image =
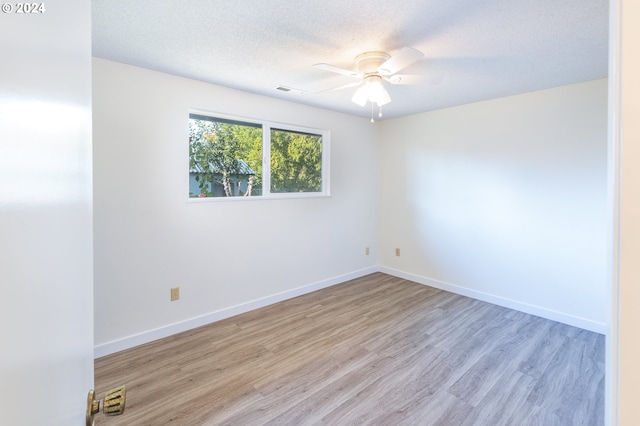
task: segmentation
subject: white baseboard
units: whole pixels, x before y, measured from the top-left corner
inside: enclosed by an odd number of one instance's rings
[[[358,278],[378,271],[377,265],[368,268],[356,271],[269,296],[244,303],[196,317],[120,339],[94,346],[94,358],[98,358],[156,340],[208,324],[282,301]]]
[[[376,272],[381,272],[421,284],[523,312],[602,334],[606,334],[607,330],[606,324],[533,305],[459,286],[435,280],[414,274],[382,266],[374,266],[269,296],[244,303],[134,335],[95,346],[94,351],[94,357],[98,358],[208,324],[256,309],[335,285]]]
[[[378,271],[391,275],[418,283],[450,292],[519,311],[566,324],[601,334],[607,334],[607,329],[606,324],[560,312],[506,298],[459,286],[439,281],[386,267],[380,266]]]

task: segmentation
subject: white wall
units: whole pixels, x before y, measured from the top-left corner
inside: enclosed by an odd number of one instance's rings
[[[93,59],[95,244],[95,339],[98,356],[107,353],[266,303],[375,271],[377,234],[377,187],[376,128],[365,119],[309,107],[98,59]],[[188,113],[190,108],[331,130],[331,197],[307,199],[206,202],[188,202]],[[169,301],[169,288],[180,285],[181,300],[174,302]],[[371,255],[365,256],[366,246],[371,247]]]
[[[44,13],[17,14],[16,3],[4,3],[0,24],[0,202],[0,346],[0,424],[14,426],[37,425],[64,426],[85,424],[87,393],[93,386],[93,301],[91,159],[91,2],[73,0],[46,4]]]
[[[604,333],[607,320],[607,80],[590,82],[472,104],[382,122],[379,156],[381,184],[379,262],[384,271],[435,286]],[[400,258],[394,255],[395,247],[402,249]]]

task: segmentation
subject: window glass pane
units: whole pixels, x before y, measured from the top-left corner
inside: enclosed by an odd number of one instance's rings
[[[189,126],[189,197],[218,197],[257,196],[262,195],[262,127],[257,124],[211,118],[190,113]]]
[[[278,129],[271,129],[270,162],[270,192],[275,193],[322,192],[322,135],[305,133]]]

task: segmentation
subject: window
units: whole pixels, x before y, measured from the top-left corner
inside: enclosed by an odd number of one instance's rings
[[[253,122],[227,117],[215,117],[191,112],[189,116],[189,197],[194,198],[227,197],[238,197],[309,196],[328,195],[328,153],[329,141],[328,132],[294,126],[261,122]]]

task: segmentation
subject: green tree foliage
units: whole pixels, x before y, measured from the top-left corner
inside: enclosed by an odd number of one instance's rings
[[[254,188],[262,188],[263,150],[262,129],[260,128],[244,126],[234,126],[234,136],[239,140],[241,148],[239,153],[240,157],[256,172],[255,179]]]
[[[201,193],[210,196],[214,195],[208,190],[209,183],[216,182],[222,184],[225,196],[232,196],[231,178],[240,174],[242,170],[242,160],[256,172],[255,178],[251,179],[253,188],[261,188],[262,160],[262,132],[261,128],[205,120],[191,119],[189,123],[189,150],[190,170],[196,169],[202,172],[195,178],[198,180]]]
[[[275,129],[271,130],[271,192],[277,193],[296,192],[319,192],[322,188],[321,158],[322,154],[322,136]]]

